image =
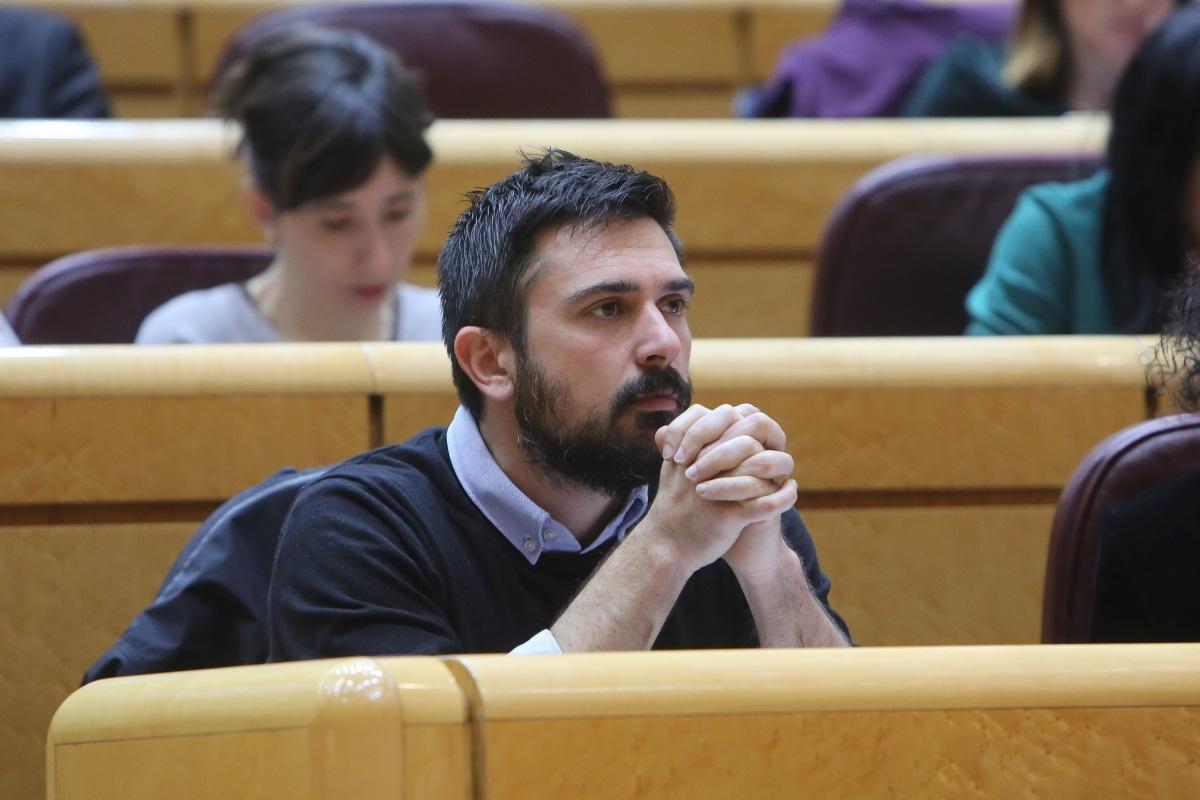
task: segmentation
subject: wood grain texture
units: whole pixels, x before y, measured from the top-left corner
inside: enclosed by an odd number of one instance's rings
[[[760,83],[770,77],[780,57],[787,46],[824,29],[837,11],[835,6],[822,0],[781,0],[783,1],[754,3],[748,12],[748,48],[751,55],[751,68],[753,80]]]
[[[225,499],[286,465],[301,468],[333,463],[370,448],[368,406],[365,396],[275,396],[59,398],[21,399],[0,398],[0,416],[5,444],[0,463],[0,501],[7,504],[66,503]]]
[[[800,512],[814,540],[823,571],[832,579],[831,604],[847,622],[855,642],[861,645],[945,645],[1037,643],[1040,639],[1043,583],[1053,506],[1021,506],[808,510],[801,503]]]
[[[491,722],[483,725],[487,765],[484,793],[495,800],[572,797],[603,798],[862,798],[1095,798],[1193,797],[1200,791],[1200,774],[1195,767],[1200,710],[1193,706],[1180,708],[939,710],[746,716],[639,717],[628,719]],[[566,756],[549,763],[530,741],[552,741]]]
[[[580,26],[595,48],[606,76],[616,85],[653,83],[668,85],[703,78],[731,83],[738,74],[740,33],[735,24],[742,2],[607,2],[603,0],[552,0],[542,3],[566,13]],[[208,2],[201,0],[189,3],[194,16],[193,51],[198,73],[208,79],[227,40],[254,14],[285,3],[216,0]]]
[[[428,174],[430,221],[418,247],[421,256],[431,260],[445,231],[461,211],[464,192],[499,179],[516,169],[520,151],[552,146],[645,169],[665,177],[679,199],[678,229],[692,257],[812,259],[830,210],[856,179],[887,160],[914,152],[1092,152],[1100,146],[1106,126],[1088,117],[1045,121],[735,121],[439,122],[429,132],[436,159]],[[129,243],[254,243],[259,237],[237,196],[238,167],[228,159],[237,133],[212,121],[185,122],[59,123],[52,127],[31,123],[0,123],[0,212],[13,222],[0,233],[0,259],[44,259],[79,249]]]
[[[676,716],[1008,708],[1102,708],[1200,706],[1200,644],[1156,645],[1008,645],[965,647],[890,647],[723,650],[569,654],[549,663],[491,655],[455,656],[455,675],[480,698],[475,719],[488,722]]]
[[[678,231],[687,249],[689,266],[703,289],[696,308],[694,332],[700,336],[800,335],[807,331],[814,261],[827,217],[845,191],[867,171],[897,156],[923,151],[998,152],[1016,148],[1062,152],[1096,148],[1103,125],[1091,119],[1070,120],[909,123],[891,121],[825,122],[691,122],[437,123],[429,134],[437,157],[427,176],[430,220],[418,244],[419,279],[427,283],[445,232],[463,208],[463,196],[470,189],[492,183],[516,169],[519,151],[554,146],[651,170],[668,180],[679,200]],[[80,124],[51,127],[29,123],[0,123],[0,214],[12,222],[0,232],[0,263],[42,263],[75,250],[131,244],[256,243],[261,239],[237,195],[239,168],[229,157],[237,132],[211,121]]]
[[[198,521],[185,523],[0,527],[0,641],[5,643],[0,649],[0,798],[39,798],[45,796],[45,735],[55,710],[78,686],[85,669],[106,650],[152,598],[182,546],[198,526]]]
[[[613,87],[610,96],[614,116],[625,120],[644,119],[726,119],[732,116],[733,95],[729,87],[707,84],[666,87],[640,85]]]
[[[466,798],[469,787],[466,708],[461,691],[445,666],[430,658],[378,660],[347,659],[175,673],[108,680],[84,687],[69,698],[56,714],[47,740],[49,798],[108,797],[138,796],[227,797],[232,796],[338,798]],[[188,785],[181,792],[174,788],[182,777]]]
[[[88,2],[84,0],[52,0],[37,7],[68,17],[78,24],[86,44],[95,61],[105,86],[138,85],[162,86],[173,92],[181,88],[181,68],[185,43],[181,35],[181,19],[180,4],[172,2]]]
[[[586,796],[590,798],[661,797],[1103,797],[1191,796],[1200,786],[1195,760],[1200,734],[1200,645],[1038,646],[719,651],[566,655],[553,662],[492,656],[457,657],[459,678],[477,698],[477,736],[484,761],[478,792],[490,798]],[[563,757],[547,760],[530,742],[554,742]],[[539,781],[526,780],[537,761]]]

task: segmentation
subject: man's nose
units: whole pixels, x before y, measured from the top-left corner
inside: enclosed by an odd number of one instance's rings
[[[639,366],[661,367],[674,362],[680,353],[682,346],[680,333],[658,306],[651,306],[643,314],[639,324],[636,358]]]

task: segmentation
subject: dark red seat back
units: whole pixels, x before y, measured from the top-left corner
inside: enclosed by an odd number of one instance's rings
[[[41,268],[21,285],[5,313],[23,344],[58,344],[133,343],[139,327],[149,313],[171,298],[185,292],[249,278],[269,265],[273,252],[263,247],[202,247],[146,246],[113,248],[85,251],[60,258]]]
[[[288,25],[302,22],[358,31],[395,51],[406,66],[422,74],[428,102],[435,115],[444,118],[586,118],[610,116],[608,86],[591,43],[573,21],[562,12],[540,6],[492,2],[451,2],[397,2],[302,6],[267,12],[253,19],[231,38],[217,63],[211,84],[215,86],[222,75],[265,35]]]
[[[1019,156],[997,157],[913,156],[893,161],[869,173],[856,183],[835,208],[823,237],[813,292],[811,334],[817,336],[959,335],[966,328],[965,295],[984,273],[994,237],[1012,210],[1019,194],[1032,184],[1050,181],[1068,181],[1089,178],[1101,165],[1099,158],[1080,156]]]
[[[1043,607],[1042,640],[1048,643],[1089,642],[1093,615],[1095,566],[1097,555],[1097,538],[1103,511],[1146,490],[1200,470],[1200,415],[1190,414],[1167,417],[1140,423],[1115,434],[1094,448],[1078,467],[1061,495],[1053,523],[1047,566]]]

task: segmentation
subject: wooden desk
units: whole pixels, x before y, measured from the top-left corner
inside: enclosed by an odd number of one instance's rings
[[[695,798],[894,797],[944,798],[1041,796],[1129,798],[1194,796],[1200,787],[1193,756],[1200,745],[1200,645],[1153,646],[932,648],[577,655],[555,660],[479,656],[456,659],[456,674],[473,701],[476,796],[494,800],[581,797]],[[561,744],[562,758],[548,759],[530,741]]]
[[[50,800],[159,796],[206,800],[233,796],[339,798],[660,798],[929,797],[1195,797],[1200,789],[1194,758],[1200,739],[1200,645],[1125,645],[588,654],[546,658],[486,656],[336,660],[118,679],[86,686],[67,699],[51,724],[47,744]]]
[[[238,797],[336,800],[343,798],[438,798],[468,800],[471,779],[466,700],[447,667],[433,658],[386,659],[346,659],[113,679],[86,686],[71,696],[56,713],[47,738],[47,798],[102,800],[133,797],[170,797],[182,800]]]
[[[519,150],[553,145],[592,157],[632,164],[665,177],[678,197],[678,227],[699,292],[691,320],[696,336],[803,336],[807,331],[814,262],[827,217],[847,189],[868,171],[892,159],[914,153],[1098,152],[1105,138],[1107,125],[1099,117],[1070,119],[961,121],[740,121],[440,122],[430,132],[436,159],[428,174],[429,222],[420,243],[414,278],[428,285],[444,233],[462,209],[464,192],[496,181],[516,169]],[[89,248],[136,243],[253,243],[260,237],[237,194],[238,167],[228,159],[237,134],[214,120],[130,123],[0,122],[0,217],[9,223],[0,232],[0,288],[14,288],[33,268],[66,253]]]
[[[181,546],[216,504],[283,466],[312,467],[446,423],[456,405],[445,355],[435,343],[147,348],[29,348],[0,351],[0,467],[0,674],[18,676],[0,687],[0,797],[40,796],[42,738],[51,715],[82,674],[151,599]],[[801,488],[800,508],[833,586],[831,602],[846,618],[857,641],[866,645],[995,644],[1038,641],[1049,526],[1058,492],[1083,454],[1108,434],[1154,415],[1145,395],[1140,354],[1149,342],[1123,337],[1032,339],[810,340],[696,341],[692,359],[699,403],[754,401],[784,424]]]

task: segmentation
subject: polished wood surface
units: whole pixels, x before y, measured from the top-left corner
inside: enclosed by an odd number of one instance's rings
[[[1022,505],[1016,502],[984,505],[940,505],[928,498],[925,505],[807,509],[801,504],[801,513],[814,541],[823,571],[832,579],[831,605],[846,619],[856,642],[867,645],[1018,644],[1039,642],[1045,568],[1050,528],[1055,508],[1052,502]]]
[[[589,655],[547,660],[479,656],[459,659],[459,678],[477,696],[476,795],[490,798],[593,797],[935,797],[1188,797],[1200,790],[1193,757],[1200,742],[1200,645],[1173,646],[928,648]],[[554,741],[569,758],[546,760],[529,741]]]
[[[1193,757],[1200,742],[1200,645],[1121,645],[621,653],[536,657],[481,656],[345,659],[118,679],[86,686],[67,699],[56,715],[47,739],[49,797],[55,800],[165,795],[189,798],[258,797],[637,798],[816,797],[1192,797],[1200,788]]]
[[[201,671],[103,681],[80,689],[60,707],[51,725],[47,745],[47,797],[58,800],[164,796],[187,798],[246,797],[279,798],[467,798],[470,782],[466,702],[448,668],[432,658],[375,660],[362,658]]]
[[[803,335],[807,332],[813,267],[825,222],[843,193],[862,175],[891,159],[913,153],[1098,152],[1107,128],[1099,117],[1065,119],[962,121],[723,121],[437,122],[429,135],[437,158],[428,173],[429,221],[417,251],[417,280],[428,284],[444,233],[462,210],[465,192],[492,183],[517,168],[519,151],[553,146],[646,169],[667,179],[678,199],[678,226],[699,291],[692,327],[697,336]],[[126,244],[255,243],[261,239],[237,194],[239,167],[230,158],[237,131],[212,120],[131,123],[0,122],[0,215],[10,222],[0,233],[0,286],[6,273],[26,275],[31,267],[77,250]]]
[[[0,708],[0,798],[44,798],[45,734],[55,709],[79,684],[84,670],[112,644],[137,613],[149,603],[184,543],[196,530],[196,522],[143,522],[135,524],[21,525],[0,527],[0,639],[5,644],[0,649]]]

